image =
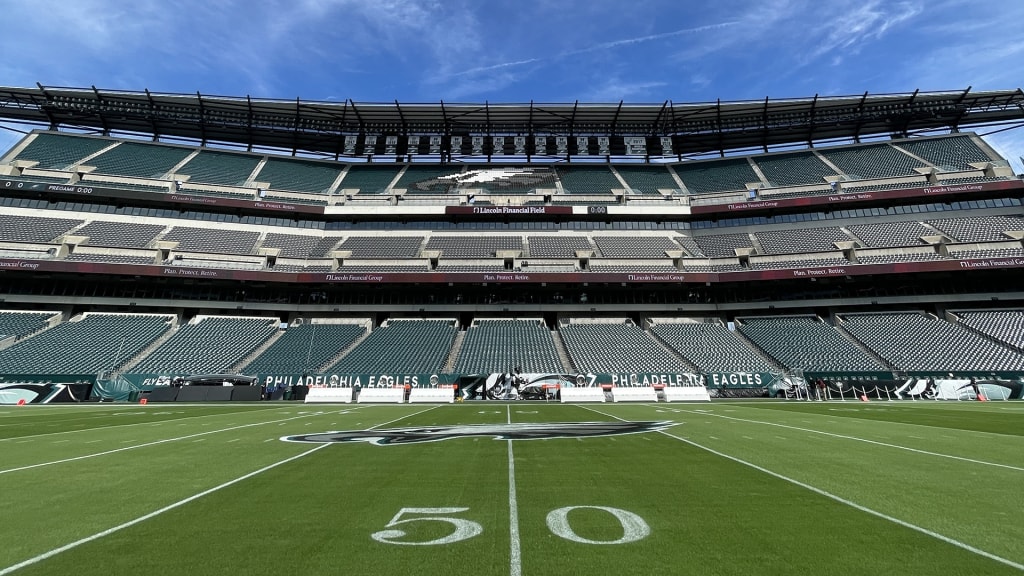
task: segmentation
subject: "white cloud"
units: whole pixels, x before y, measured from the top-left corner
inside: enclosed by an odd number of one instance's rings
[[[619,78],[608,78],[604,83],[589,89],[582,95],[587,101],[596,102],[616,102],[621,100],[632,101],[649,100],[655,92],[661,92],[669,83],[662,81],[637,81],[623,80]],[[657,98],[662,101],[665,98]]]
[[[614,51],[623,48],[673,39],[678,37],[718,31],[736,25],[738,21],[726,21],[712,24],[679,29],[667,32],[650,34],[615,40],[593,43],[581,48],[561,51],[551,55],[523,58],[479,66],[474,66],[440,75],[432,81],[438,83],[455,82],[449,90],[461,94],[469,94],[476,88],[486,88],[492,90],[521,80],[533,72],[554,63],[570,60],[585,55]],[[588,90],[593,95],[612,95],[616,90],[609,91],[610,83]],[[624,87],[645,85],[641,82],[620,85]],[[657,86],[665,86],[668,82],[659,82]],[[618,100],[619,96],[611,99]]]

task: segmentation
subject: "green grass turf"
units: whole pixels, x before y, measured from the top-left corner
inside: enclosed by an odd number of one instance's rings
[[[1024,564],[1019,525],[1024,512],[1018,493],[1024,474],[1024,438],[1020,434],[1023,403],[848,403],[717,402],[710,404],[635,405],[477,404],[433,406],[307,406],[287,403],[246,406],[133,406],[0,409],[0,542],[0,570],[135,519],[291,457],[299,457],[133,525],[59,553],[13,572],[26,575],[207,574],[348,574],[527,575],[672,574],[1020,574],[1021,570],[849,505],[856,504],[1018,564]],[[510,441],[474,437],[407,445],[334,444],[313,451],[319,445],[281,442],[280,436],[339,430],[480,423],[670,420],[676,424],[662,431],[620,436]],[[455,524],[475,523],[483,532],[460,542],[422,546],[382,543],[371,538],[404,508],[468,508],[434,515],[455,520],[407,522],[398,541],[421,542],[447,537]],[[608,543],[624,537],[623,527],[603,506],[644,520],[651,532],[634,543],[594,544],[569,541],[547,527],[549,513],[567,507],[568,526],[578,538]],[[510,449],[513,456],[520,558],[512,559],[509,471]],[[781,476],[849,501],[843,503]],[[408,511],[401,518],[425,517]]]

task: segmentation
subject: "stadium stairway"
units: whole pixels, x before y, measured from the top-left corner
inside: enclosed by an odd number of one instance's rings
[[[1004,346],[1021,353],[1024,353],[1024,346],[1019,346],[1012,342],[997,338],[972,325],[963,318],[958,315],[956,311],[947,311],[940,317],[950,322],[958,325],[999,346]]]
[[[277,332],[265,341],[248,355],[229,368],[228,372],[233,373],[240,373],[245,367],[266,350],[284,335],[285,331],[279,329]]]
[[[890,370],[897,370],[894,366],[883,358],[846,330],[841,320],[834,312],[829,321],[835,328],[840,335],[864,353]]]
[[[676,349],[664,340],[655,332],[648,327],[645,332],[670,355],[693,373],[702,373],[701,369],[686,358],[681,355]]]
[[[560,333],[556,330],[552,330],[551,333],[553,342],[558,355],[559,360],[562,366],[564,371],[569,372],[573,371],[573,365],[564,342]]]
[[[759,355],[774,369],[780,372],[788,372],[790,368],[788,368],[778,361],[752,340],[745,335],[741,330],[735,330],[735,334],[738,338]]]
[[[856,234],[847,227],[845,226],[841,226],[840,229],[842,232],[854,239],[857,244],[855,245],[862,247],[869,247],[870,245],[862,239]]]
[[[443,372],[448,373],[453,373],[460,352],[467,334],[466,330],[459,330],[456,335],[443,368]]]
[[[352,350],[361,344],[364,340],[370,336],[373,331],[372,329],[367,329],[361,336],[356,339],[347,347],[341,350],[336,354],[330,358],[322,365],[315,367],[314,372],[321,372],[328,367],[334,366],[337,363]]]
[[[62,322],[62,313],[53,311],[55,312],[46,312],[52,315],[46,320],[45,324],[34,331],[16,336],[10,335],[0,336],[0,351],[25,339],[32,337],[58,325]]]
[[[175,315],[169,315],[170,321],[170,328],[136,355],[123,364],[114,373],[121,374],[128,373],[140,362],[175,334],[179,325],[180,318]]]
[[[767,254],[760,242],[760,239],[754,233],[748,234],[750,239],[751,243],[755,250],[754,254],[758,255],[762,255]]]

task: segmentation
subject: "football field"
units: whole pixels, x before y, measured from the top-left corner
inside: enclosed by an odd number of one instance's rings
[[[1024,402],[736,402],[716,401],[710,404],[566,405],[544,403],[358,406],[263,403],[239,406],[162,404],[0,407],[0,574],[37,575],[441,575],[446,576],[850,574],[949,575],[1019,574],[1024,572]]]

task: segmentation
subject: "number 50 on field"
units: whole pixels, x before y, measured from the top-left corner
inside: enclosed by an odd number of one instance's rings
[[[546,519],[547,528],[555,535],[570,541],[583,544],[600,545],[625,544],[641,540],[650,534],[650,528],[642,518],[631,512],[616,508],[600,506],[567,506],[549,512]],[[381,531],[375,532],[370,536],[376,541],[388,544],[418,546],[443,545],[470,539],[482,533],[484,528],[480,523],[464,518],[452,516],[470,510],[466,507],[441,507],[439,508],[402,508]],[[578,535],[571,527],[568,517],[570,512],[579,509],[588,509],[604,511],[613,517],[623,529],[623,536],[614,540],[592,540]],[[425,541],[404,540],[408,533],[400,527],[407,527],[416,523],[429,523],[429,522],[450,524],[452,530],[448,535]]]

